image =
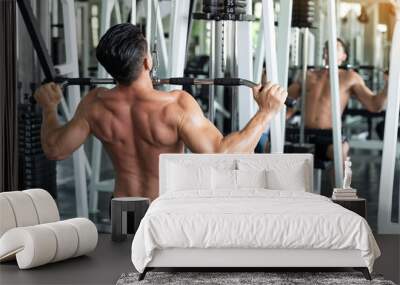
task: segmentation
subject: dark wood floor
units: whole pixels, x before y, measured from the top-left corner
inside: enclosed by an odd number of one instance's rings
[[[99,238],[99,242],[96,250],[88,255],[28,270],[19,270],[17,266],[16,262],[9,262],[0,265],[0,284],[5,285],[28,284],[36,285],[45,284],[115,284],[122,273],[135,271],[131,262],[130,255],[131,239],[121,243],[112,242],[109,234],[100,234]],[[400,276],[400,265],[399,261],[400,251],[400,236],[390,236],[376,236],[377,241],[382,251],[382,257],[377,260],[375,264],[375,273],[383,274],[385,278],[393,281],[399,284]]]
[[[0,285],[29,284],[36,285],[45,284],[115,284],[122,273],[135,271],[130,258],[131,239],[121,243],[116,243],[112,242],[109,234],[100,234],[97,248],[90,254],[72,259],[27,270],[19,270],[16,262],[9,262],[0,265]]]

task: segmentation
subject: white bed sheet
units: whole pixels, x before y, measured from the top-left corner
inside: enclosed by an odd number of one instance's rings
[[[238,191],[220,191],[216,192],[198,191],[170,192],[161,196],[152,203],[141,223],[135,235],[132,245],[132,261],[136,269],[141,273],[152,258],[155,249],[177,248],[253,248],[294,249],[358,249],[367,266],[372,273],[373,261],[380,256],[380,252],[369,226],[364,218],[334,203],[327,198],[316,194],[296,191],[284,191],[260,189],[242,189]]]

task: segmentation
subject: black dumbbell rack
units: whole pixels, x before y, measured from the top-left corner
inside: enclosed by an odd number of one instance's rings
[[[47,159],[42,149],[41,145],[40,128],[41,130],[42,116],[40,110],[37,109],[33,100],[25,100],[26,102],[18,105],[18,124],[19,158],[19,184],[21,189],[40,188],[47,190],[56,200],[57,196],[56,166],[56,162]]]

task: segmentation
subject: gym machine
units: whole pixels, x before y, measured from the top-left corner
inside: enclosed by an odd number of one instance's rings
[[[309,47],[309,35],[312,34],[308,31],[311,29],[315,19],[315,1],[308,1],[295,0],[293,4],[292,19],[292,34],[294,43],[292,47],[292,59],[297,66],[296,69],[301,71],[301,98],[300,102],[301,114],[300,128],[296,128],[290,127],[286,128],[285,136],[287,141],[285,144],[285,152],[292,153],[315,153],[316,149],[314,144],[316,135],[307,133],[306,137],[305,120],[304,121],[307,96],[307,70],[312,67],[309,64],[309,51],[314,47]],[[320,163],[314,155],[314,168],[317,170],[314,175],[314,191],[321,194],[321,172],[319,168]],[[310,135],[314,139],[310,142]]]
[[[30,37],[31,41],[36,53],[45,78],[55,78],[57,74],[56,69],[49,54],[44,40],[40,32],[39,26],[34,14],[29,0],[17,0],[18,7]],[[61,0],[64,23],[64,33],[66,62],[58,66],[60,73],[59,75],[74,77],[79,76],[78,63],[75,16],[74,1],[68,0]],[[92,173],[83,145],[72,154],[73,162],[75,191],[77,216],[88,217],[87,194],[86,175]],[[74,112],[80,101],[80,92],[78,87],[74,87],[69,90],[68,100],[62,96],[61,101],[61,109],[68,121],[71,117],[71,114]],[[56,1],[50,1],[54,4],[59,3]]]
[[[394,192],[393,188],[396,183],[394,183],[396,159],[396,153],[399,122],[400,102],[400,65],[397,63],[400,56],[400,0],[393,1],[396,6],[396,22],[392,40],[392,44],[390,56],[390,63],[387,109],[385,119],[385,124],[383,148],[379,194],[378,217],[378,232],[381,234],[400,234],[400,212],[399,210],[397,222],[391,220],[391,212],[394,200],[393,197]]]
[[[252,80],[256,80],[261,77],[261,71],[265,58],[266,64],[268,81],[286,86],[287,77],[286,64],[289,50],[286,30],[290,28],[292,1],[282,1],[279,19],[279,33],[283,34],[279,39],[277,51],[275,38],[274,1],[270,0],[262,0],[261,30],[257,44],[255,67],[253,71],[251,23],[255,18],[252,14],[252,1],[232,1],[216,0],[210,1],[204,0],[201,13],[196,13],[192,16],[197,20],[208,20],[211,25],[211,53],[209,77],[241,77]],[[224,126],[232,131],[242,128],[254,114],[257,108],[251,98],[250,90],[241,87],[225,90],[225,94],[231,94],[224,98],[222,93],[222,89],[217,86],[212,86],[210,90],[209,111],[211,120],[215,118],[214,102],[225,104],[226,108],[230,109],[232,121],[231,126]],[[271,152],[283,152],[284,111],[274,118],[270,125]],[[278,66],[277,52],[279,54],[279,59],[283,64]],[[216,100],[212,100],[215,96]]]
[[[308,36],[315,20],[315,12],[316,6],[314,0],[298,0],[293,2],[293,9],[292,26],[302,30],[303,38],[302,36],[301,63],[302,68],[301,71],[301,124],[299,130],[287,129],[287,136],[291,135],[298,138],[298,144],[285,145],[285,150],[291,152],[314,152],[315,144],[320,142],[319,134],[312,130],[306,130],[305,125],[305,109],[307,97],[306,87],[307,85],[307,74],[309,58]],[[332,59],[329,63],[330,90],[332,95],[332,119],[333,125],[331,133],[320,133],[323,142],[329,140],[329,144],[334,144],[335,185],[340,185],[343,177],[342,160],[341,118],[340,113],[339,88],[336,43],[336,26],[335,1],[327,1],[329,28],[329,58]],[[322,161],[316,160],[317,169],[315,179],[315,189],[319,189],[321,182],[321,170],[330,166]]]
[[[25,23],[45,77],[45,81],[53,81],[65,84],[65,86],[72,85],[90,85],[104,83],[112,83],[109,78],[84,80],[77,78],[77,58],[76,49],[71,48],[67,53],[67,64],[60,66],[62,74],[68,74],[69,77],[61,77],[58,72],[51,59],[43,39],[41,35],[29,1],[25,0],[18,0],[18,4],[21,12],[22,17]],[[82,147],[74,155],[74,169],[77,206],[78,216],[88,216],[87,200],[86,193],[86,183],[85,174],[91,175],[92,170]],[[257,85],[250,81],[234,77],[236,67],[233,60],[229,60],[232,71],[229,78],[197,79],[180,78],[175,77],[164,79],[155,79],[155,84],[200,84],[211,85],[215,84],[225,86],[242,86],[253,87]],[[68,104],[63,96],[62,101],[62,106],[68,120],[79,102],[79,88],[73,87],[72,92],[69,97]],[[62,0],[64,19],[69,18],[73,18],[74,12],[74,3],[69,0]],[[70,45],[74,44],[73,37],[74,33],[73,28],[74,24],[72,20],[64,25],[66,37],[66,41],[71,43]],[[233,11],[229,9],[225,11],[227,15]],[[289,98],[287,104],[295,104]],[[67,67],[73,67],[73,70],[66,70]],[[209,15],[214,14],[211,9]],[[233,2],[228,0],[227,5]],[[179,72],[171,72],[171,75]],[[231,20],[235,18],[229,16]],[[232,29],[232,33],[236,29]],[[177,69],[175,64],[174,69]],[[249,100],[252,100],[250,95]],[[176,50],[171,48],[174,52]]]
[[[193,13],[192,20],[201,20],[209,22],[211,26],[209,73],[209,78],[220,77],[231,78],[245,76],[246,79],[252,79],[250,75],[242,72],[251,63],[252,59],[250,57],[245,64],[238,64],[241,58],[251,54],[251,48],[247,48],[246,55],[242,54],[238,58],[238,49],[239,45],[244,43],[238,43],[240,25],[246,22],[253,21],[254,19],[250,12],[251,7],[249,5],[252,1],[242,0],[203,0],[201,4],[201,11]],[[215,104],[219,104],[230,111],[231,115],[229,124],[225,120],[224,129],[231,131],[235,131],[239,129],[241,124],[240,122],[242,114],[239,114],[239,100],[247,100],[244,98],[238,98],[239,94],[250,97],[252,97],[248,90],[241,92],[239,88],[234,88],[224,89],[217,86],[210,86],[208,99],[208,110],[209,118],[212,122],[216,119]],[[216,121],[221,126],[221,119],[219,116]]]
[[[48,159],[43,152],[40,139],[40,131],[42,119],[42,115],[29,98],[28,92],[26,93],[24,103],[18,104],[18,149],[19,187],[24,189],[35,188],[42,188],[47,190],[55,200],[57,197],[57,188],[56,177],[57,173],[56,166],[56,162]],[[31,84],[31,91],[33,94],[35,88],[35,84]]]
[[[115,80],[111,78],[80,78],[60,77],[56,75],[57,71],[52,62],[40,34],[35,29],[33,14],[31,16],[24,5],[22,16],[23,15],[25,23],[33,29],[29,29],[31,38],[35,49],[38,55],[40,63],[46,77],[44,82],[54,82],[60,84],[62,89],[68,86],[78,85],[79,86],[93,86],[105,84],[116,84]],[[251,88],[256,87],[258,84],[249,80],[231,77],[217,78],[196,78],[174,77],[162,79],[153,76],[153,83],[155,86],[162,85],[196,85],[235,86],[245,86]],[[239,7],[238,11],[242,11],[245,7],[245,1],[237,0],[236,4],[227,4],[226,9],[222,9],[225,5],[223,1],[215,1],[205,0],[206,4],[202,10],[212,12],[203,14],[201,13],[194,13],[194,17],[201,19],[214,20],[230,20],[253,19],[250,15],[237,14],[235,8]],[[288,98],[285,103],[287,106],[292,107],[296,104],[296,100]],[[233,3],[231,0],[225,2]],[[210,97],[210,102],[213,100]],[[213,14],[217,12],[220,14]],[[24,3],[24,1],[19,2]]]

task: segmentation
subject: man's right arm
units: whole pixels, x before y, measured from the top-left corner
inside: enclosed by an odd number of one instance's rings
[[[301,86],[299,82],[293,82],[288,88],[288,97],[292,98],[293,99],[298,99],[300,96],[301,90]],[[288,106],[286,113],[286,118],[289,119],[296,113],[297,110],[295,105],[294,107],[290,108]]]
[[[293,81],[289,87],[288,88],[288,97],[289,97],[296,100],[301,96],[301,73],[298,71],[294,77]],[[286,113],[286,118],[288,119],[292,117],[296,112],[297,110],[295,105],[294,107],[290,108],[288,106]]]
[[[181,102],[182,110],[181,119],[178,128],[179,135],[185,144],[192,152],[199,153],[252,153],[254,150],[262,134],[271,120],[282,107],[287,97],[287,92],[277,85],[269,84],[263,87],[259,86],[254,89],[254,97],[260,108],[259,110],[242,130],[232,133],[225,137],[220,132],[204,115],[196,101],[187,93],[182,94]]]
[[[386,81],[384,89],[380,93],[376,95],[367,87],[364,81],[360,75],[353,71],[351,74],[354,83],[351,88],[352,95],[353,95],[361,102],[365,109],[371,112],[379,112],[383,110],[387,101],[387,90],[388,86]]]
[[[289,87],[288,88],[288,97],[295,99],[298,99],[301,95],[301,84],[302,80],[301,75],[302,77],[301,71],[297,71],[294,76],[293,81]]]
[[[295,99],[298,99],[300,97],[301,93],[301,87],[300,83],[296,81],[297,82],[293,82],[288,88],[288,97]]]
[[[85,108],[83,100],[80,103],[72,119],[63,126],[59,122],[57,112],[57,107],[60,102],[62,94],[59,86],[53,83],[48,83],[38,88],[35,93],[34,96],[36,100],[42,109],[42,115],[41,138],[42,148],[46,156],[50,159],[57,160],[61,160],[66,158],[82,145],[88,137],[90,133],[90,127],[88,122],[85,117]]]

